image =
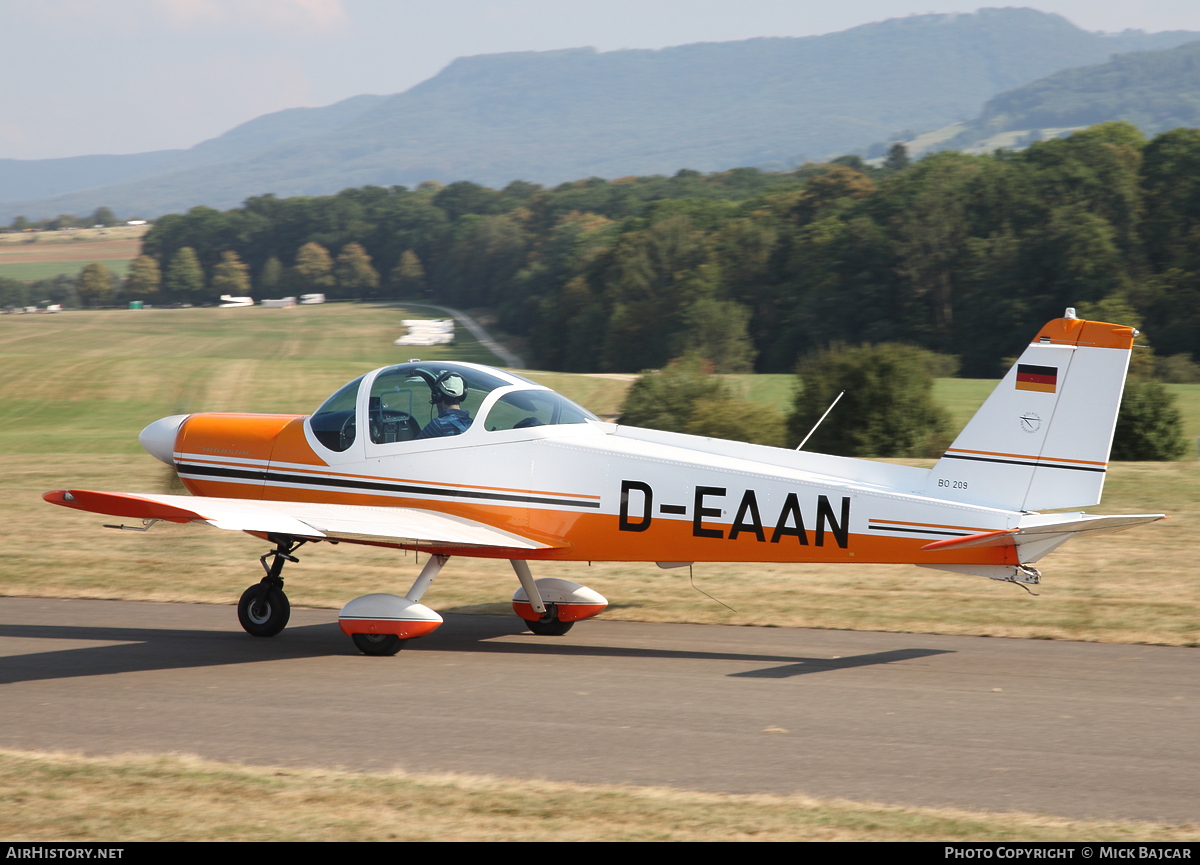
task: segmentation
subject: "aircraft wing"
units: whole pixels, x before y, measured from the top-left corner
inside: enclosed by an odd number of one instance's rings
[[[45,493],[43,498],[51,503],[97,513],[148,520],[162,520],[179,523],[201,522],[226,530],[290,535],[294,537],[368,542],[399,543],[468,548],[498,548],[524,550],[547,549],[548,545],[478,522],[430,510],[318,503],[104,492],[81,490],[57,490]]]

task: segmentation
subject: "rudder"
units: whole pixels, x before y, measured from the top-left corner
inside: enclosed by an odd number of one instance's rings
[[[1069,308],[1066,316],[1046,324],[932,470],[924,493],[940,498],[1024,511],[1093,505],[1099,503],[1133,340],[1137,333],[1132,327],[1077,319]]]

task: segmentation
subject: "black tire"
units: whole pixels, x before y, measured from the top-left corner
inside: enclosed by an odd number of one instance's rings
[[[406,641],[393,634],[372,634],[356,633],[351,636],[357,648],[365,654],[373,656],[392,656],[398,653],[403,647]]]
[[[525,620],[528,627],[535,635],[548,636],[561,636],[566,634],[570,630],[575,621],[563,622],[556,617],[547,621],[537,621]]]
[[[260,584],[255,584],[246,589],[239,600],[238,615],[240,623],[247,633],[257,637],[272,637],[281,632],[286,626],[290,618],[290,603],[282,590],[274,585],[270,588],[261,609],[255,608],[260,590]]]

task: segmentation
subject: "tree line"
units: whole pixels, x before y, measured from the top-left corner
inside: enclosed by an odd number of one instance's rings
[[[19,232],[34,230],[45,230],[52,231],[72,228],[111,227],[121,224],[111,209],[105,206],[100,206],[89,217],[79,217],[72,214],[62,214],[56,217],[32,221],[23,216],[17,216],[7,228],[0,228],[0,231]]]
[[[900,147],[877,169],[852,156],[777,173],[746,168],[706,175],[684,169],[672,177],[592,178],[549,188],[518,181],[498,191],[467,182],[353,189],[323,197],[257,197],[226,213],[200,206],[156,221],[122,291],[151,300],[209,302],[224,294],[268,296],[319,291],[333,298],[419,299],[497,310],[500,331],[527,340],[529,360],[541,369],[637,372],[688,354],[705,357],[718,372],[791,372],[801,357],[833,346],[901,342],[957,358],[966,377],[997,377],[1033,332],[1068,307],[1143,328],[1166,375],[1195,376],[1200,342],[1200,130],[1178,129],[1147,140],[1129,123],[1107,123],[1065,137],[980,157],[945,151],[910,163]]]

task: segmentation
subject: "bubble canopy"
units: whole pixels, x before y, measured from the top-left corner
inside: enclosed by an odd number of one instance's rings
[[[378,446],[458,434],[478,428],[491,432],[527,429],[538,426],[581,423],[600,418],[553,391],[526,378],[494,368],[466,363],[412,361],[375,370],[348,383],[327,399],[308,420],[311,432],[324,448],[336,452],[348,451],[358,438],[360,425],[365,425],[369,441]],[[459,375],[467,390],[457,407],[442,405],[441,420],[431,425],[439,416],[439,407],[434,403],[435,383],[449,374]],[[360,416],[364,386],[370,391],[366,394],[365,416]],[[492,393],[503,388],[504,392],[497,400],[488,400]],[[451,415],[454,423],[447,423],[444,416]]]

